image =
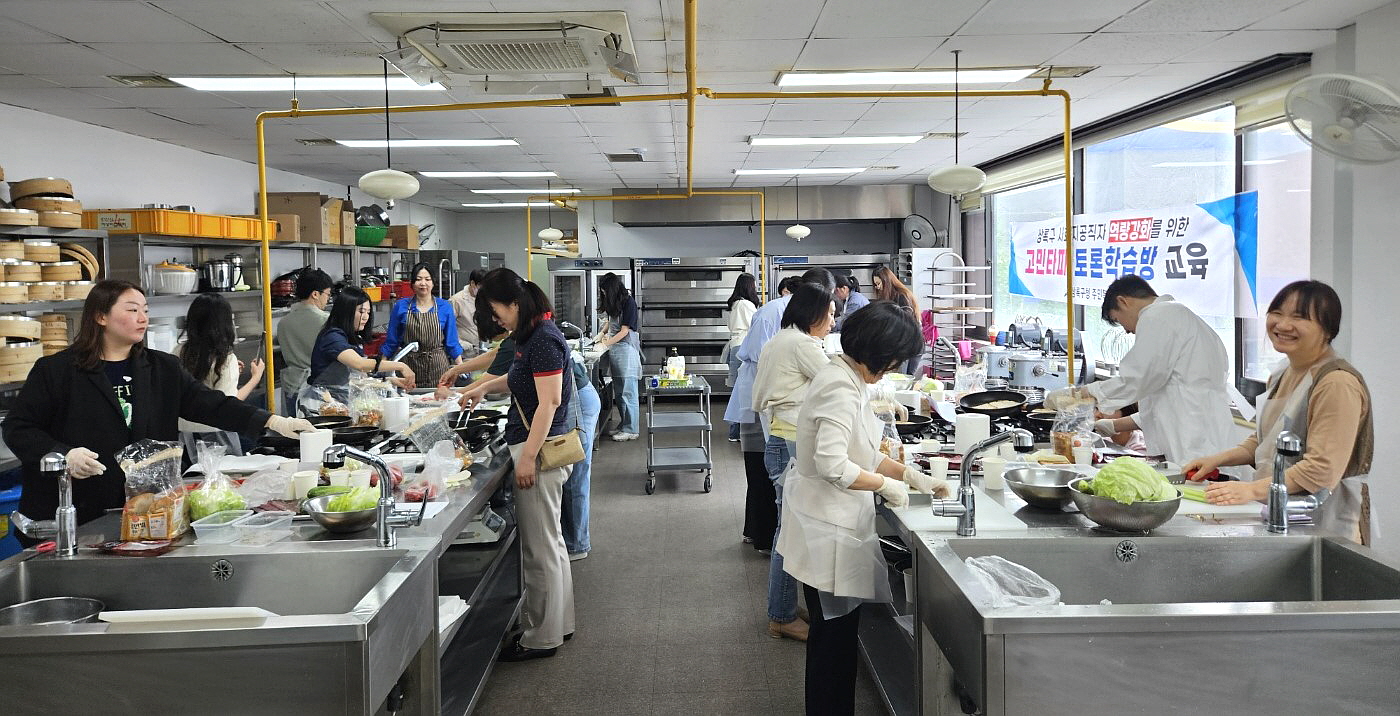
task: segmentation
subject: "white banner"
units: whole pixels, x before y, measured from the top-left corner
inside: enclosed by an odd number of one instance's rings
[[[1130,210],[1075,216],[1073,228],[1074,303],[1089,306],[1101,306],[1106,287],[1122,275],[1135,274],[1150,282],[1158,294],[1169,294],[1201,315],[1235,316],[1236,267],[1241,268],[1249,288],[1253,292],[1257,217],[1257,193],[1250,192],[1207,203],[1152,210]],[[1063,220],[1012,223],[1009,293],[1056,301],[1065,300],[1066,251]]]

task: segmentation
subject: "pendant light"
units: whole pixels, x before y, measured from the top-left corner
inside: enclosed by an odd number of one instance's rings
[[[389,91],[388,62],[384,59],[385,131],[386,168],[369,172],[360,177],[358,185],[361,190],[374,197],[387,200],[387,206],[392,210],[395,199],[404,199],[414,195],[421,189],[418,179],[407,173],[392,169],[392,151],[390,139],[389,112]]]
[[[800,223],[800,176],[794,176],[795,196],[796,201],[795,218],[796,223],[788,227],[785,232],[788,237],[798,242],[810,235],[812,229]]]
[[[552,226],[552,209],[554,202],[552,195],[552,183],[547,180],[547,189],[546,193],[549,197],[547,213],[547,227],[539,231],[537,235],[542,241],[549,242],[555,242],[559,240],[563,237],[562,231]]]
[[[957,198],[982,188],[986,180],[986,175],[981,169],[970,165],[960,165],[959,160],[959,144],[960,140],[959,127],[959,72],[960,66],[959,57],[961,50],[953,50],[955,67],[954,82],[954,163],[950,166],[946,166],[935,170],[928,176],[927,181],[930,187],[937,191]]]

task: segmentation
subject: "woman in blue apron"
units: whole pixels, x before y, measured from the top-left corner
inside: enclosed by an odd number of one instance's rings
[[[619,413],[619,425],[612,437],[616,442],[637,439],[639,432],[639,380],[641,376],[641,366],[638,304],[623,283],[620,276],[609,272],[600,278],[601,307],[608,320],[608,334],[598,345],[607,347],[612,373],[612,381]]]

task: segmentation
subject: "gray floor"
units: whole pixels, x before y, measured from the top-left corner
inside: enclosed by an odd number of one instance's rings
[[[723,714],[727,716],[803,714],[803,643],[766,636],[767,559],[741,542],[745,482],[739,445],[725,441],[724,424],[716,420],[713,492],[704,494],[701,473],[659,473],[655,495],[645,495],[646,437],[625,444],[602,439],[592,461],[592,555],[572,564],[577,612],[577,635],[552,658],[497,666],[478,705],[477,714],[587,714],[632,715]],[[885,710],[864,667],[858,679],[857,714],[884,714]],[[715,403],[715,413],[723,415],[723,395]]]

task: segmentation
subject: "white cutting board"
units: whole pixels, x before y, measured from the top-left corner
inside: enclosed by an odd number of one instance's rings
[[[1026,525],[1003,506],[995,502],[979,487],[974,486],[976,502],[975,525],[979,533],[997,531],[1023,531],[1027,529]],[[957,527],[957,518],[934,516],[929,502],[891,510],[897,515],[907,528],[913,532],[926,531],[954,533]]]
[[[1185,515],[1229,516],[1233,517],[1244,516],[1260,517],[1266,507],[1263,503],[1253,502],[1241,505],[1215,505],[1188,500],[1183,498],[1176,514],[1180,516]]]

